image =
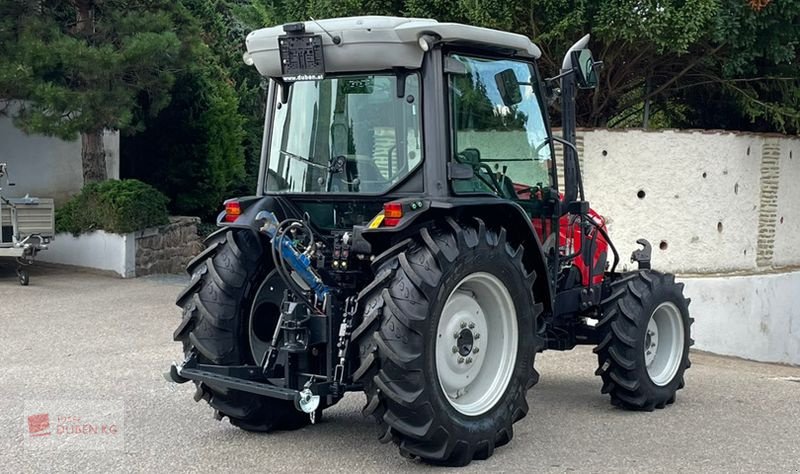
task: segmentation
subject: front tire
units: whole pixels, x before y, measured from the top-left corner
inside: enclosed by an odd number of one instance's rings
[[[683,284],[675,282],[674,275],[648,270],[642,270],[623,275],[611,284],[611,294],[602,302],[603,316],[596,327],[600,334],[600,343],[594,350],[598,357],[598,369],[595,374],[601,376],[603,382],[602,393],[609,393],[613,405],[629,410],[650,411],[674,403],[677,390],[684,388],[684,371],[690,367],[689,348],[693,343],[690,333],[690,327],[694,320],[689,317],[688,307],[689,301],[683,297]]]
[[[422,229],[415,239],[390,251],[376,261],[376,280],[358,296],[363,319],[352,335],[359,348],[361,363],[353,378],[364,383],[367,401],[363,414],[375,416],[382,431],[381,441],[394,440],[402,454],[432,463],[459,466],[491,456],[495,448],[508,443],[513,435],[512,424],[527,415],[526,391],[539,379],[533,367],[535,353],[543,344],[536,331],[542,305],[536,302],[532,290],[535,274],[526,270],[523,264],[523,247],[514,248],[506,242],[506,230],[487,230],[482,221],[476,219],[474,226],[463,226],[448,217],[445,229]]]

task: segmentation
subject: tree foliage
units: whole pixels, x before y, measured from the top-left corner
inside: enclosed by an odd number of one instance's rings
[[[354,15],[392,15],[433,18],[517,32],[532,37],[544,52],[538,67],[543,78],[559,74],[562,57],[572,43],[588,32],[593,36],[590,45],[596,58],[604,62],[598,89],[578,96],[578,121],[581,126],[720,128],[772,132],[797,133],[800,129],[800,0],[205,0],[67,0],[0,0],[0,97],[27,99],[15,122],[25,129],[69,138],[107,127],[128,132],[122,141],[123,174],[152,183],[171,197],[171,211],[211,216],[225,196],[253,192],[258,168],[266,91],[263,78],[242,62],[245,35],[254,29],[294,21]]]
[[[181,52],[181,44],[172,20],[172,3],[165,0],[71,0],[66,2],[41,0],[0,0],[0,90],[0,98],[21,100],[21,107],[15,109],[15,124],[25,130],[74,140],[79,134],[84,135],[84,179],[89,180],[105,179],[105,155],[102,145],[103,129],[125,129],[138,126],[136,112],[144,95],[151,113],[157,112],[169,103],[169,91],[174,81],[175,63]]]
[[[225,3],[213,1],[187,2],[180,16],[180,27],[185,35],[200,38],[200,45],[177,74],[171,102],[161,113],[144,117],[145,129],[126,138],[121,143],[122,172],[125,177],[138,178],[154,185],[170,198],[170,209],[173,213],[195,215],[211,219],[223,200],[241,189],[246,181],[245,152],[246,146],[260,146],[260,130],[257,139],[245,135],[248,119],[261,122],[263,107],[252,111],[242,107],[240,97],[247,99],[260,94],[260,87],[251,92],[249,83],[260,84],[257,73],[247,77],[239,72],[245,67],[241,60],[241,49],[233,46],[233,39],[244,35],[245,28],[241,26],[239,34],[231,34],[232,23],[224,19]],[[257,169],[257,160],[251,168]]]
[[[665,126],[719,128],[796,133],[800,127],[800,78],[798,46],[800,42],[800,0],[761,1],[733,0],[483,0],[343,0],[260,0],[256,2],[262,18],[274,23],[347,15],[380,14],[435,18],[441,21],[453,21],[512,31],[532,37],[544,52],[539,66],[545,77],[559,73],[563,55],[572,43],[588,32],[592,35],[591,47],[597,59],[604,61],[600,87],[592,93],[580,95],[578,105],[578,121],[582,126],[642,126],[645,110],[649,111],[650,123]]]

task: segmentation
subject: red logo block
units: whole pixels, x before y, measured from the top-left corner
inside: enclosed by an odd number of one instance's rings
[[[28,416],[28,429],[31,436],[46,436],[51,434],[49,430],[50,429],[49,416],[48,412],[41,414],[36,414]]]

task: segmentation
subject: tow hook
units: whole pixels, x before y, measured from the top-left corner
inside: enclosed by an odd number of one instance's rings
[[[180,384],[187,382],[190,379],[185,378],[180,375],[180,370],[176,362],[173,362],[168,372],[163,374],[165,379],[169,382]]]
[[[310,421],[313,425],[315,422],[315,414],[320,402],[320,395],[314,395],[307,384],[305,388],[300,392],[296,404],[299,410],[305,413],[309,414]]]
[[[651,269],[651,259],[652,247],[650,243],[645,239],[640,238],[635,242],[643,247],[643,248],[634,251],[631,256],[631,263],[635,262],[638,263],[638,267],[640,270],[647,269]]]

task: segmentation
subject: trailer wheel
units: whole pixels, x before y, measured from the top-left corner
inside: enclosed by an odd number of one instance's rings
[[[28,271],[23,268],[19,268],[17,271],[18,279],[20,285],[23,286],[28,286],[30,280]]]
[[[363,318],[352,335],[359,348],[360,364],[353,377],[364,384],[367,398],[364,414],[375,416],[381,429],[381,441],[393,440],[405,456],[418,457],[430,463],[460,466],[491,456],[495,448],[508,443],[513,435],[512,424],[527,415],[526,391],[539,379],[533,367],[535,353],[543,344],[536,332],[542,305],[536,302],[532,290],[536,274],[526,270],[523,264],[523,247],[514,248],[506,242],[506,230],[487,230],[482,221],[476,219],[475,226],[463,226],[447,218],[448,229],[422,229],[416,239],[389,251],[376,259],[376,279],[359,296]]]
[[[602,377],[603,385],[602,392],[610,394],[612,405],[631,410],[651,411],[657,408],[661,409],[675,401],[676,391],[684,387],[684,371],[690,367],[689,348],[693,343],[690,334],[690,327],[694,320],[689,317],[688,307],[689,301],[683,297],[683,284],[675,282],[673,275],[648,270],[635,272],[623,276],[611,284],[611,295],[602,302],[603,316],[596,326],[600,333],[601,343],[593,350],[598,356],[599,367],[595,374]]]
[[[185,356],[195,354],[200,363],[222,365],[241,365],[254,363],[253,349],[258,350],[251,338],[251,311],[259,289],[272,266],[257,234],[253,231],[220,229],[206,240],[206,249],[188,264],[187,271],[192,277],[191,283],[179,296],[175,303],[183,309],[183,319],[174,334],[174,339],[183,343]],[[309,423],[309,416],[296,410],[292,402],[280,400],[216,386],[210,383],[196,382],[195,401],[206,400],[214,410],[217,419],[227,416],[231,424],[249,431],[265,432],[282,429],[297,429]]]

